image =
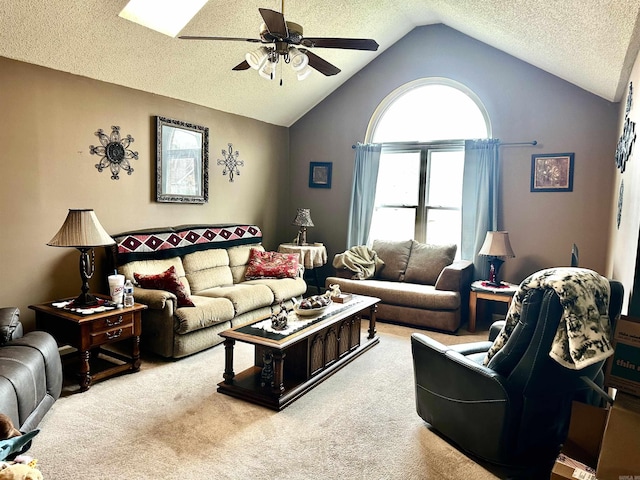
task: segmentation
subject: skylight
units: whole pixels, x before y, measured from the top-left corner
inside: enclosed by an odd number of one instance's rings
[[[120,17],[131,21],[169,36],[175,37],[198,12],[208,0],[130,0],[123,10],[119,14]]]

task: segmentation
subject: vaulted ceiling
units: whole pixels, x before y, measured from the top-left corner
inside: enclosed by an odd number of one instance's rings
[[[640,45],[638,18],[640,2],[632,0],[288,0],[284,6],[285,19],[303,25],[305,37],[340,37],[373,38],[381,45],[377,52],[337,50],[316,48],[312,51],[343,70],[337,76],[326,77],[315,71],[304,81],[298,81],[289,67],[282,68],[283,85],[279,85],[280,71],[276,80],[264,80],[254,70],[231,71],[256,44],[243,42],[189,41],[172,38],[118,17],[127,0],[0,0],[0,56],[22,61],[182,100],[278,125],[288,127],[381,53],[417,26],[441,23],[549,72],[610,101],[620,101]],[[240,2],[210,0],[180,34],[258,38],[261,21],[258,7],[281,11],[282,0],[247,0]]]

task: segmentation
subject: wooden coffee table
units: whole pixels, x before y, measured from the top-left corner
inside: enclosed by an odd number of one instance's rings
[[[316,317],[306,317],[290,314],[289,325],[293,330],[280,333],[258,328],[270,323],[269,318],[223,331],[220,335],[225,338],[225,363],[224,380],[218,384],[218,392],[242,399],[277,410],[281,410],[360,355],[379,343],[375,328],[375,317],[378,298],[354,295],[352,300],[345,304],[334,303],[324,312]],[[236,340],[255,346],[254,365],[236,375],[233,368],[233,354]],[[364,315],[369,317],[368,337],[362,342],[361,337],[361,322]]]

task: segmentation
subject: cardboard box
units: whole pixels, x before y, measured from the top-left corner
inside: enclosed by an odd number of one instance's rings
[[[607,362],[605,380],[605,385],[633,395],[640,396],[640,319],[622,315],[617,324],[614,337],[614,354]]]
[[[559,480],[580,478],[586,480],[595,480],[595,468],[597,464],[602,439],[609,410],[578,402],[573,402],[568,436],[562,448],[562,452],[556,461],[551,473],[551,480]]]
[[[578,402],[573,403],[568,437],[562,448],[562,453],[556,461],[551,474],[551,480],[579,479],[588,480],[640,480],[640,398],[623,392],[617,392],[613,405],[609,409],[596,407]]]
[[[602,441],[596,473],[598,480],[640,479],[640,398],[618,391],[609,413]]]

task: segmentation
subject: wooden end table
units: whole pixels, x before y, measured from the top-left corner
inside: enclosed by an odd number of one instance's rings
[[[86,392],[95,381],[112,376],[125,371],[138,371],[140,367],[141,312],[148,307],[143,304],[135,303],[133,307],[118,308],[94,314],[83,314],[60,308],[54,307],[51,302],[29,306],[36,314],[36,328],[50,333],[56,340],[59,346],[68,345],[78,350],[80,359],[80,365],[78,374],[80,390]],[[132,343],[131,357],[101,347],[109,344],[131,339]],[[114,366],[92,373],[90,362],[92,354],[102,353],[104,358]],[[108,297],[96,295],[100,298]]]
[[[517,290],[518,285],[502,282],[507,288],[496,288],[484,286],[482,285],[483,281],[479,280],[472,283],[469,299],[469,318],[468,331],[473,333],[476,329],[477,309],[477,301],[481,300],[507,303],[507,308],[510,306],[513,296]]]

